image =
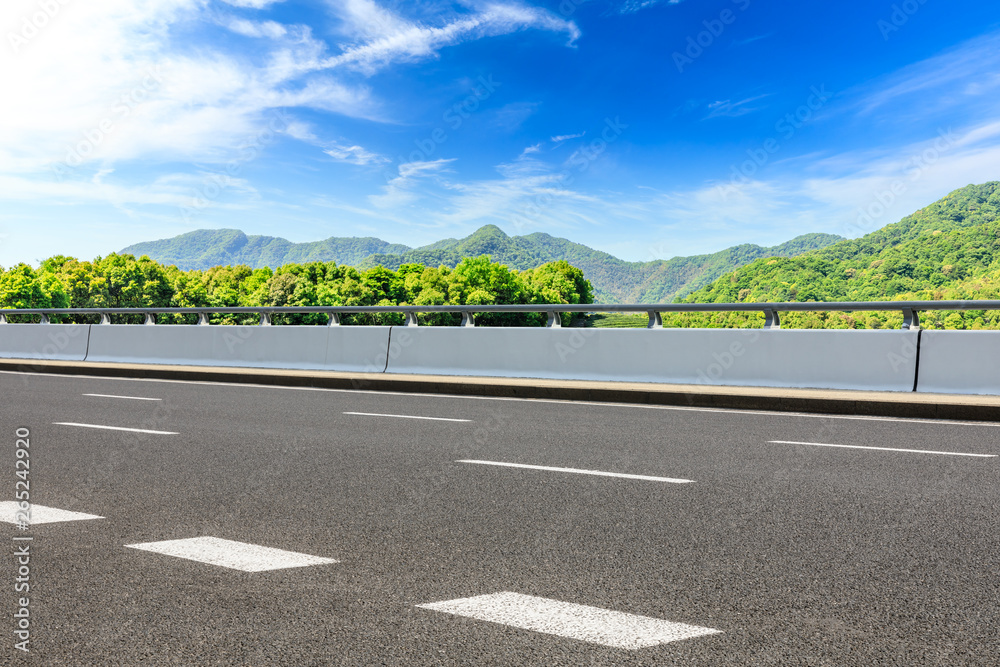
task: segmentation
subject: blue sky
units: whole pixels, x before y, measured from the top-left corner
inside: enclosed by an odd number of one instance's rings
[[[993,4],[981,0],[807,3],[748,0],[467,0],[462,2],[371,0],[7,0],[0,11],[0,90],[0,266],[61,254],[89,259],[140,241],[169,237],[199,228],[233,228],[302,242],[337,236],[373,236],[413,246],[467,234],[491,222],[513,235],[543,231],[638,261],[715,251],[739,243],[775,244],[810,231],[859,236],[898,219],[960,186],[1000,179],[1000,20]]]

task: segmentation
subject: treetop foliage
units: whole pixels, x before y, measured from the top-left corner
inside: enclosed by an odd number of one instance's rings
[[[212,267],[206,270],[183,271],[174,266],[164,266],[143,255],[113,254],[87,262],[59,255],[45,260],[37,270],[23,263],[0,272],[0,308],[127,308],[282,306],[354,306],[539,304],[543,303],[582,304],[593,303],[592,287],[581,271],[564,261],[549,263],[527,271],[512,270],[485,257],[466,258],[454,268],[443,266],[435,268],[413,263],[402,265],[395,271],[379,266],[363,270],[326,261],[283,265],[275,271],[267,267],[254,269],[244,265]],[[544,325],[544,313],[500,313],[480,315],[479,323],[510,326]],[[346,316],[345,324],[402,324],[402,315],[389,313]],[[423,324],[458,325],[459,314],[431,313],[419,316]],[[326,322],[325,314],[286,315],[276,323],[307,324]],[[212,315],[213,324],[256,324],[256,315]],[[193,322],[194,316],[160,316],[159,322]],[[570,316],[563,315],[568,326]]]

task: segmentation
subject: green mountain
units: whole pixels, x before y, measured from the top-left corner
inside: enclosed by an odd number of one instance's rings
[[[282,238],[266,236],[248,236],[238,229],[198,230],[172,238],[134,244],[120,252],[137,256],[145,255],[165,265],[175,265],[182,270],[207,269],[214,266],[243,264],[256,268],[267,266],[275,268],[288,263],[323,262],[333,261],[341,264],[354,265],[374,253],[397,253],[409,250],[405,245],[391,244],[376,238],[332,237],[322,241],[307,243],[294,243]]]
[[[593,285],[597,303],[631,302],[640,303],[667,302],[705,285],[724,273],[762,257],[791,256],[835,243],[843,237],[827,234],[807,234],[770,249],[746,243],[712,254],[644,262],[626,262],[611,255],[568,240],[541,233],[510,237],[495,225],[486,225],[464,239],[446,239],[416,249],[371,238],[331,238],[321,242],[296,244],[280,238],[246,235],[237,230],[200,230],[169,239],[129,246],[120,252],[140,256],[144,254],[163,264],[173,264],[182,269],[204,269],[219,265],[245,264],[254,268],[312,261],[332,261],[364,269],[379,265],[394,270],[407,263],[455,267],[463,258],[485,255],[514,269],[525,270],[553,261],[564,260],[581,269]]]
[[[828,234],[806,234],[776,247],[766,248],[749,244],[737,246],[712,254],[644,262],[626,262],[611,255],[568,240],[541,233],[510,237],[494,225],[486,225],[462,240],[451,239],[396,255],[379,254],[366,258],[359,266],[366,267],[381,265],[394,269],[405,263],[455,266],[463,257],[487,254],[494,260],[520,270],[531,268],[550,261],[564,260],[581,269],[594,286],[596,303],[646,303],[667,302],[709,283],[723,273],[762,257],[788,256],[829,245],[843,238]]]
[[[790,258],[759,259],[725,275],[687,296],[687,302],[865,301],[908,299],[1000,299],[1000,181],[964,187],[898,221],[858,239],[846,240]],[[785,317],[801,326],[891,326],[900,315],[856,313],[823,315],[790,314]],[[963,321],[969,328],[998,325],[998,314],[973,311],[963,314],[931,314],[925,325],[941,324],[935,318],[951,318],[954,328]],[[714,324],[738,324],[743,316],[710,316]],[[700,315],[690,322],[707,318]]]

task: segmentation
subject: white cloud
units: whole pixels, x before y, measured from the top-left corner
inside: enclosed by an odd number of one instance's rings
[[[1000,84],[1000,30],[969,40],[941,54],[912,64],[851,91],[858,97],[854,108],[863,115],[895,106],[914,107],[924,116],[933,111],[964,107],[979,98],[993,110]]]
[[[413,191],[414,186],[421,179],[441,173],[455,159],[439,159],[431,161],[418,161],[401,164],[397,167],[398,175],[390,179],[384,187],[382,194],[369,196],[369,201],[378,208],[385,209],[396,208],[411,203],[419,198],[418,194]]]
[[[760,110],[765,107],[758,105],[753,105],[752,103],[764,98],[768,95],[759,95],[734,102],[729,99],[713,102],[707,105],[709,112],[705,119],[720,117],[737,117]]]
[[[565,141],[577,138],[583,137],[586,133],[586,131],[574,134],[559,135],[551,137],[550,140],[554,143],[561,143]]]
[[[519,157],[520,158],[524,158],[530,154],[539,153],[541,150],[542,143],[539,143],[525,147]]]
[[[380,6],[372,0],[335,0],[330,3],[334,12],[340,17],[343,23],[342,29],[346,34],[371,40],[385,37],[405,30],[412,27],[410,23],[389,10]]]
[[[971,184],[1000,179],[1000,123],[992,122],[937,136],[929,136],[908,146],[848,151],[820,159],[793,162],[790,173],[776,174],[772,180],[752,180],[660,194],[645,200],[636,200],[627,206],[648,220],[652,213],[669,222],[662,228],[675,235],[682,254],[713,251],[734,243],[753,242],[763,244],[779,243],[807,232],[827,232],[855,238],[897,221],[958,188]],[[704,230],[715,231],[711,237],[704,236]],[[696,241],[691,233],[692,229],[699,235]]]
[[[227,26],[232,31],[250,37],[267,37],[273,39],[279,39],[286,36],[288,31],[284,26],[274,21],[255,22],[244,19],[231,19]]]
[[[683,0],[626,0],[619,8],[619,14],[631,14],[642,10],[648,8],[662,4],[673,5],[679,4]]]
[[[388,158],[370,151],[358,145],[347,146],[336,144],[323,151],[325,153],[337,161],[362,166],[385,164],[389,162]]]
[[[330,68],[345,66],[370,74],[392,63],[411,62],[434,56],[440,49],[473,39],[506,34],[528,29],[539,29],[567,33],[571,45],[581,34],[574,22],[564,20],[542,9],[518,5],[492,4],[478,12],[458,15],[438,28],[408,22],[364,0],[356,0],[345,4],[353,26],[370,37],[368,41],[347,47],[341,54],[325,60],[322,66]],[[364,23],[364,17],[371,17],[370,23]]]
[[[221,0],[224,2],[233,6],[242,8],[263,9],[279,2],[283,2],[285,0]]]
[[[19,91],[15,102],[3,105],[0,114],[0,170],[46,173],[49,168],[142,159],[156,161],[178,160],[211,162],[231,160],[245,144],[287,129],[287,137],[301,136],[294,118],[276,124],[275,112],[281,108],[306,107],[366,118],[378,117],[368,88],[344,83],[308,67],[326,46],[311,39],[308,29],[286,30],[274,22],[242,24],[278,40],[274,49],[260,53],[262,64],[254,65],[244,56],[227,54],[212,46],[191,48],[172,28],[206,19],[201,0],[153,0],[139,4],[126,0],[106,0],[100,4],[76,3],[66,5],[50,24],[19,51],[3,50],[0,54],[0,89]]]
[[[229,17],[221,25],[246,36],[268,38],[255,53],[228,52],[223,42],[206,41],[197,26],[219,22],[217,13],[200,0],[104,0],[100,3],[67,3],[51,21],[17,49],[0,49],[0,89],[18,92],[16,100],[0,106],[0,172],[47,174],[50,168],[83,165],[111,166],[123,160],[223,162],[232,159],[246,143],[277,134],[316,143],[315,133],[293,114],[300,107],[372,120],[385,120],[369,88],[352,77],[350,84],[338,71],[347,68],[371,71],[390,63],[434,56],[440,48],[487,36],[532,28],[578,34],[576,26],[538,8],[498,4],[448,18],[439,28],[409,22],[367,0],[348,0],[340,4],[360,41],[350,41],[340,55],[330,56],[331,46],[313,36],[309,27]],[[9,0],[0,11],[0,25],[18,23],[25,13],[38,10],[34,0]],[[265,0],[232,0],[233,6],[262,9],[274,4]],[[355,150],[353,161],[374,159]],[[275,111],[285,109],[280,125],[274,123]]]

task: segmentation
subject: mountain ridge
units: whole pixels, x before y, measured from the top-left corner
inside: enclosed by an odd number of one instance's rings
[[[605,252],[562,238],[539,232],[523,236],[509,236],[495,225],[485,225],[463,239],[445,239],[417,248],[394,244],[372,237],[333,237],[312,243],[294,243],[278,237],[249,236],[236,229],[198,230],[167,239],[134,244],[121,250],[122,254],[145,255],[163,264],[172,264],[183,270],[206,269],[214,266],[244,264],[253,268],[268,266],[275,269],[284,264],[331,261],[364,269],[379,265],[396,271],[402,264],[417,263],[434,267],[445,265],[454,268],[463,258],[485,255],[516,270],[527,270],[552,261],[564,260],[581,269],[594,286],[596,303],[626,302],[647,303],[671,301],[709,284],[720,275],[762,257],[792,256],[840,241],[843,237],[830,234],[806,234],[774,247],[743,244],[708,254],[644,262],[627,262]]]

